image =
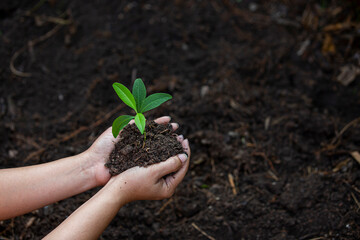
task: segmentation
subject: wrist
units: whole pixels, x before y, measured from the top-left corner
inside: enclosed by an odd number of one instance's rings
[[[95,154],[92,153],[90,149],[89,149],[84,152],[80,154],[83,159],[84,164],[83,166],[85,173],[86,171],[93,183],[94,187],[98,186],[102,186],[106,184],[109,180],[111,176],[108,170],[105,166],[105,160]]]
[[[79,154],[75,156],[73,156],[79,159],[79,163],[80,173],[86,180],[87,178],[87,184],[89,187],[89,189],[98,186],[97,180],[96,177],[96,171],[93,160],[92,159],[90,154],[86,151],[84,152]]]
[[[118,179],[119,176],[115,177],[112,177],[108,182],[101,190],[102,191],[106,194],[107,194],[111,202],[117,205],[119,208],[128,203],[132,201],[128,198],[131,194],[132,193],[129,194],[126,189],[126,181],[121,180],[123,179]]]

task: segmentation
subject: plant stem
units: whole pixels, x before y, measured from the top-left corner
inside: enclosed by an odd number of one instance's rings
[[[145,130],[143,135],[144,135],[143,147],[142,148],[146,147],[145,146],[146,137],[146,133]]]

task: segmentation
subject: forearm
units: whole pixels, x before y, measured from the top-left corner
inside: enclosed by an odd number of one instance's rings
[[[60,225],[47,236],[46,239],[97,239],[109,224],[122,206],[128,202],[139,200],[157,200],[171,197],[178,185],[185,175],[189,165],[190,150],[187,139],[181,142],[184,150],[187,154],[180,154],[170,158],[166,161],[146,167],[134,167],[125,171],[118,175],[111,178],[101,190],[79,208]]]
[[[46,239],[97,239],[110,223],[120,209],[126,202],[124,196],[125,193],[117,186],[115,186],[110,183],[103,188],[89,200],[80,207],[55,229],[44,238]]]
[[[0,170],[0,220],[9,218],[20,215],[74,195],[96,186],[96,182],[93,176],[92,168],[87,165],[87,155],[83,153],[75,156],[62,159],[48,163],[33,166],[9,169],[4,169]]]

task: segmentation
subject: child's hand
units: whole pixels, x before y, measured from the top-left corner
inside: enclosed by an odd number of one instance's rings
[[[174,156],[163,162],[152,165],[145,168],[143,167],[136,167],[129,169],[122,173],[110,179],[109,183],[104,188],[111,188],[111,191],[114,191],[116,196],[122,199],[121,200],[122,204],[133,201],[140,200],[158,200],[171,197],[179,183],[182,181],[188,169],[190,156],[189,140],[183,140],[182,137],[177,138],[182,144],[185,153]],[[167,174],[174,173],[171,175]]]
[[[185,176],[189,165],[190,152],[188,140],[183,140],[183,137],[178,136],[178,141],[180,141],[186,153],[170,158],[163,162],[146,167],[136,167],[129,169],[118,175],[111,178],[106,185],[95,194],[92,198],[87,201],[73,213],[60,225],[44,239],[97,239],[115,216],[123,205],[129,202],[137,200],[147,200],[168,198],[174,193],[175,189]],[[105,132],[93,145],[88,151],[100,150],[101,144],[106,144],[106,138],[112,134],[110,130],[108,134]],[[101,152],[97,153],[91,153],[105,158],[98,162],[99,166],[104,163],[104,159],[106,159],[107,155],[100,156]],[[161,118],[156,121],[159,123],[168,123],[170,118]],[[113,149],[109,148],[105,151],[110,151]]]
[[[108,169],[104,165],[108,159],[110,154],[114,148],[115,144],[119,141],[119,135],[115,140],[112,134],[112,128],[110,127],[98,137],[96,141],[92,145],[89,149],[82,153],[88,161],[86,163],[82,168],[90,169],[91,173],[94,177],[97,185],[105,185],[109,180],[111,176]],[[158,124],[168,124],[170,121],[170,117],[162,117],[155,120]],[[172,123],[173,128],[174,132],[178,127],[178,124]],[[132,121],[130,124],[134,123]]]

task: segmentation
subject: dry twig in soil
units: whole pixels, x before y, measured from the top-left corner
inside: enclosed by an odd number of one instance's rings
[[[24,162],[26,162],[40,155],[46,150],[48,146],[52,145],[56,145],[60,143],[65,142],[75,137],[85,130],[92,129],[100,125],[104,122],[108,120],[111,116],[120,110],[125,106],[121,105],[120,105],[114,109],[106,114],[104,117],[98,120],[89,126],[82,126],[75,130],[69,133],[63,135],[59,138],[55,138],[47,142],[47,144],[43,147],[29,154],[24,160]]]
[[[338,141],[339,141],[340,137],[351,127],[355,125],[360,122],[360,117],[358,118],[357,118],[348,123],[336,136],[336,137],[333,138],[330,144],[332,145],[336,145],[338,144],[334,144]]]
[[[55,27],[45,34],[36,39],[32,40],[29,41],[28,44],[27,44],[17,51],[15,52],[10,61],[10,69],[12,73],[20,77],[31,77],[31,73],[23,72],[20,71],[15,68],[14,63],[17,58],[25,51],[32,48],[37,44],[49,38],[57,32],[62,26],[63,25],[56,25]]]
[[[235,184],[233,175],[230,173],[228,175],[228,179],[230,184],[232,188],[232,191],[234,195],[237,195],[237,192]]]
[[[72,23],[72,21],[68,19],[64,19],[55,17],[47,16],[41,16],[41,20],[44,21],[54,23],[57,25],[49,31],[43,35],[35,39],[31,40],[24,46],[15,52],[10,61],[10,69],[12,73],[20,77],[30,77],[32,73],[22,72],[20,71],[15,68],[14,63],[15,61],[23,52],[27,50],[27,49],[32,50],[35,45],[48,39],[52,36],[64,25],[68,25]]]
[[[157,211],[155,215],[159,215],[173,200],[173,198],[170,198],[169,200],[164,203],[166,204],[162,204],[164,205]]]
[[[211,236],[201,229],[193,222],[191,225],[202,234],[206,237],[211,240],[217,240]]]

